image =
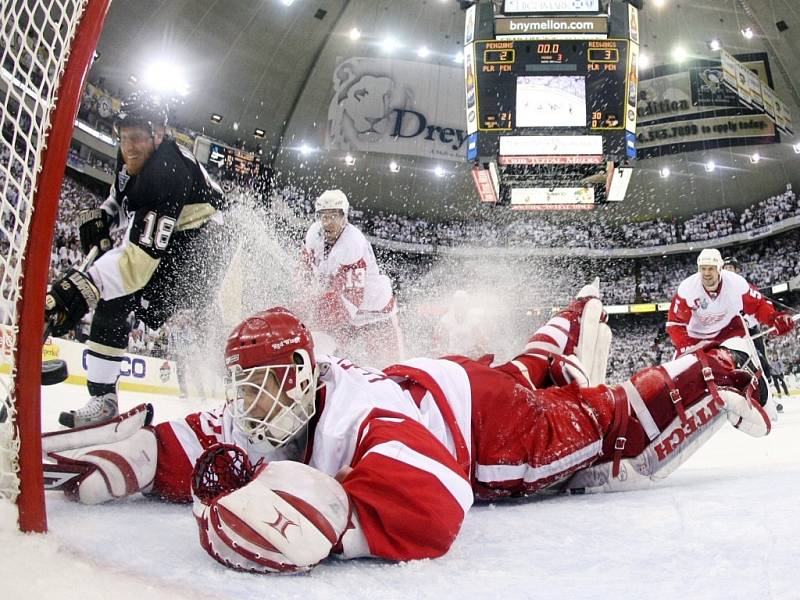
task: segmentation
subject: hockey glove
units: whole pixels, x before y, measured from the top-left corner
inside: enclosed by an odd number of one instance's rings
[[[94,209],[84,210],[78,213],[78,223],[81,246],[84,254],[88,254],[92,247],[97,247],[99,256],[110,250],[113,244],[110,237],[109,224],[110,217],[107,212],[99,208]]]
[[[795,322],[792,318],[792,315],[786,312],[775,313],[771,326],[775,328],[775,335],[783,335],[793,330],[795,326]]]
[[[87,312],[96,306],[100,298],[100,293],[89,275],[76,270],[71,269],[64,277],[53,284],[45,299],[45,314],[51,325],[51,333],[55,336],[61,336],[73,329]]]
[[[194,496],[204,504],[210,504],[213,500],[221,495],[229,493],[242,487],[251,481],[255,470],[244,450],[232,444],[215,444],[207,449],[199,458],[195,465],[192,477],[192,491]]]

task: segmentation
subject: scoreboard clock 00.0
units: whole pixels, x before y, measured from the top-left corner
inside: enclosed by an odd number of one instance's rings
[[[532,128],[561,129],[565,128],[584,129],[588,131],[621,131],[625,129],[626,103],[630,83],[629,40],[502,41],[479,41],[475,43],[476,73],[476,99],[479,131],[508,131]]]

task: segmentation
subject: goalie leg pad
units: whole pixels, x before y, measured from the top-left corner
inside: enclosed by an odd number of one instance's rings
[[[713,350],[708,353],[688,354],[662,366],[643,369],[614,390],[626,397],[621,410],[630,410],[631,426],[641,442],[631,446],[631,433],[611,431],[608,437],[619,451],[614,454],[612,463],[606,461],[579,472],[566,484],[569,489],[583,488],[589,491],[614,491],[648,486],[672,473],[728,421],[740,430],[757,437],[768,434],[772,425],[768,412],[758,401],[758,395],[750,392],[758,383],[755,376],[738,368],[727,352]]]
[[[152,484],[156,472],[157,446],[155,433],[149,428],[143,428],[121,441],[109,444],[95,445],[57,453],[52,451],[48,456],[56,461],[56,465],[83,468],[85,474],[73,480],[64,489],[67,496],[84,504],[97,504],[129,496],[140,491],[146,491]]]
[[[275,461],[260,467],[252,480],[245,486],[216,498],[206,504],[196,501],[193,509],[199,527],[201,544],[212,557],[223,564],[234,569],[264,573],[306,571],[328,556],[340,540],[350,521],[350,502],[344,488],[333,478],[304,464],[290,461]]]
[[[599,385],[605,381],[607,362],[611,341],[611,331],[607,324],[603,321],[605,317],[602,302],[596,298],[590,298],[584,306],[580,319],[580,334],[574,353],[584,366],[590,377],[590,385]]]
[[[588,492],[612,492],[646,488],[651,486],[670,475],[714,435],[726,423],[724,402],[709,395],[688,409],[684,421],[678,416],[666,427],[636,456],[624,459],[619,462],[617,477],[613,476],[613,462],[605,462],[597,464],[577,472],[566,485],[567,489]]]
[[[154,412],[151,404],[140,404],[129,411],[101,424],[91,425],[42,434],[42,454],[57,453],[82,448],[93,445],[110,444],[124,440],[152,422]]]

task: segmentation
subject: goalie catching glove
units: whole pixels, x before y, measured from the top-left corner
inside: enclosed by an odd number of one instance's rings
[[[98,248],[98,256],[100,256],[112,248],[112,241],[110,235],[109,223],[111,218],[108,212],[100,208],[79,211],[78,220],[80,242],[84,254],[88,254],[93,247]]]
[[[350,501],[342,485],[333,478],[304,464],[290,461],[276,461],[252,467],[243,451],[233,445],[217,445],[208,449],[198,460],[193,478],[194,512],[198,525],[201,545],[217,561],[233,569],[264,573],[307,571],[328,556],[341,539],[350,522]]]
[[[75,327],[87,312],[96,306],[100,298],[100,292],[89,275],[71,268],[65,276],[52,285],[45,299],[45,311],[46,319],[50,322],[52,336],[62,336]]]

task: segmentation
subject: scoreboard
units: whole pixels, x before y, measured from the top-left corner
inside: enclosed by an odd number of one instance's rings
[[[266,170],[264,166],[255,154],[245,151],[232,148],[218,143],[212,142],[209,148],[209,155],[208,162],[214,165],[228,177],[239,176],[245,178],[254,178],[262,176]]]
[[[498,155],[500,136],[518,135],[523,136],[591,136],[602,137],[602,156],[608,160],[619,160],[632,154],[626,149],[635,131],[637,88],[636,63],[638,46],[627,39],[577,40],[562,39],[513,41],[490,40],[476,41],[468,57],[470,64],[466,65],[467,89],[467,113],[477,137],[472,157]],[[597,145],[584,153],[597,155]]]

